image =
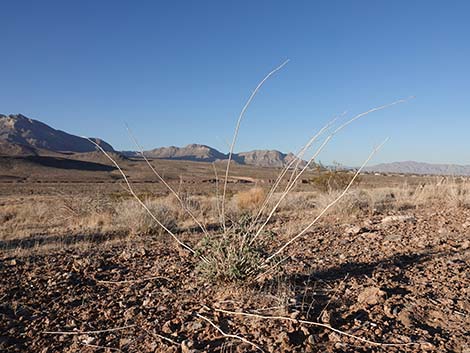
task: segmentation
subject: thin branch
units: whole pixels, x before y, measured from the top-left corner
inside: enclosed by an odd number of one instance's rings
[[[155,277],[150,277],[132,280],[112,281],[103,280],[99,280],[95,278],[94,279],[97,283],[104,284],[117,284],[132,283],[136,283],[154,280],[157,279],[163,279],[167,281],[171,281],[168,278],[160,276],[153,276]]]
[[[261,215],[268,204],[271,198],[285,175],[295,162],[296,163],[295,167],[288,184],[288,186],[291,181],[295,171],[299,166],[301,161],[304,154],[313,143],[337,120],[335,118],[319,130],[300,150],[296,155],[296,158],[292,159],[292,161],[288,163],[282,171],[278,176],[274,184],[270,190],[259,211],[253,222],[253,226]]]
[[[176,198],[179,201],[180,205],[196,223],[207,237],[209,235],[206,229],[199,221],[196,217],[187,206],[178,194],[166,181],[158,172],[152,165],[146,156],[142,147],[138,142],[135,136],[130,129],[126,123],[126,128],[134,143],[139,151],[139,152],[151,170],[164,185]]]
[[[147,206],[138,196],[133,189],[127,177],[117,162],[98,144],[92,140],[87,137],[83,137],[85,138],[96,146],[114,165],[118,170],[122,176],[127,186],[130,193],[146,211],[156,223],[164,229],[178,244],[189,251],[194,255],[196,255],[196,253],[191,247],[187,245],[183,242],[170,230],[163,224],[161,223]],[[208,262],[206,258],[201,257],[202,261]]]
[[[198,313],[196,315],[207,322],[225,337],[227,338],[231,338],[239,340],[248,344],[254,347],[262,352],[264,352],[264,351],[261,347],[250,341],[241,336],[226,333],[208,318]]]
[[[409,97],[409,98],[398,100],[394,102],[388,104],[373,108],[365,112],[359,114],[355,116],[341,125],[330,134],[324,141],[307,163],[304,167],[288,186],[278,201],[269,214],[266,220],[260,227],[254,237],[252,238],[251,243],[261,234],[263,230],[266,225],[270,220],[276,211],[283,200],[296,184],[297,181],[300,177],[307,169],[310,165],[317,157],[320,153],[327,145],[332,138],[340,131],[352,123],[360,118],[373,112],[381,110],[397,104],[403,103],[414,97]]]
[[[179,346],[181,346],[181,344],[180,343],[173,340],[160,334],[153,332],[150,331],[144,328],[141,328],[148,334],[152,336],[157,337],[172,344]]]
[[[113,351],[122,352],[122,350],[118,348],[104,346],[96,345],[82,342],[78,342],[81,344],[85,346],[98,349],[102,349],[107,350],[107,349]]]
[[[274,74],[278,71],[282,69],[290,60],[286,60],[279,66],[267,74],[259,83],[252,93],[242,109],[239,115],[236,126],[234,134],[230,148],[225,175],[222,199],[222,220],[224,231],[224,233],[226,229],[225,220],[225,205],[226,191],[231,161],[235,144],[237,139],[239,128],[244,115],[251,102],[256,95],[259,90],[266,81],[268,79]]]
[[[324,208],[316,218],[299,233],[287,242],[278,250],[273,254],[264,261],[269,262],[273,258],[279,254],[287,247],[293,242],[306,233],[325,213],[341,199],[343,198],[353,184],[356,179],[363,169],[372,158],[388,140],[387,137],[380,145],[375,148],[361,166],[356,172],[350,182],[339,196]]]
[[[78,335],[93,334],[97,334],[109,332],[113,332],[123,330],[137,326],[135,325],[129,325],[127,326],[119,327],[108,329],[101,330],[87,331],[46,331],[42,332],[43,334],[62,335]]]
[[[317,318],[317,320],[320,320],[321,317],[331,303],[335,298],[340,288],[340,287],[346,280],[349,276],[349,273],[347,273],[343,280],[340,282],[332,296],[331,296],[326,304],[320,313]]]
[[[219,185],[219,181],[217,169],[215,163],[213,162],[212,164],[213,166],[215,178],[216,199],[216,206],[218,214],[218,219],[220,223],[222,219],[221,214],[220,204]]]
[[[282,316],[272,316],[257,314],[241,312],[230,311],[221,309],[214,308],[215,311],[225,313],[231,315],[236,315],[256,318],[270,320],[279,320],[288,321],[315,326],[327,329],[341,335],[349,337],[359,341],[373,345],[380,346],[398,347],[403,346],[415,345],[419,345],[423,343],[412,342],[408,343],[384,343],[373,341],[353,335],[335,328],[329,325],[317,322],[310,321],[298,319]]]

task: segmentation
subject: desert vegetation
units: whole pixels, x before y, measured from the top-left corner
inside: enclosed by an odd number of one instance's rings
[[[32,195],[6,192],[1,204],[2,286],[1,347],[13,351],[84,351],[257,352],[284,352],[453,351],[467,347],[469,322],[468,282],[469,244],[467,228],[470,217],[470,186],[465,179],[427,177],[398,179],[394,186],[384,183],[382,177],[360,176],[366,164],[382,146],[375,147],[358,170],[347,171],[315,169],[315,160],[338,133],[364,116],[406,101],[401,100],[366,111],[336,125],[337,118],[328,123],[313,136],[284,167],[271,170],[270,178],[232,178],[231,163],[238,134],[245,112],[263,84],[287,63],[283,63],[260,81],[240,113],[227,161],[205,165],[211,176],[202,188],[200,181],[166,179],[159,169],[159,162],[149,159],[133,136],[141,158],[138,162],[148,168],[158,185],[158,191],[153,190],[154,183],[135,183],[132,172],[138,161],[119,160],[95,141],[89,140],[108,160],[109,172],[123,180],[110,190],[105,187],[99,192],[77,192],[74,198],[59,191],[33,194],[50,186],[33,185]]]

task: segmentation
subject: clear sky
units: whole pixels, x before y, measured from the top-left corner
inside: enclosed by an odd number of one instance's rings
[[[338,161],[347,165],[359,165],[374,146],[388,136],[390,140],[372,163],[408,160],[470,164],[470,1],[387,1],[383,0],[303,1],[132,1],[44,0],[40,1],[0,1],[2,24],[0,28],[0,114],[21,113],[73,134],[101,137],[118,149],[134,149],[123,124],[127,122],[146,149],[167,145],[206,144],[226,152],[239,111],[255,86],[264,75],[287,58],[292,59],[285,68],[268,81],[249,109],[241,127],[237,151],[256,149],[278,149],[282,151],[295,151],[318,129],[336,114],[346,111],[350,115],[414,94],[417,99],[369,116],[342,132],[319,159],[324,162]]]

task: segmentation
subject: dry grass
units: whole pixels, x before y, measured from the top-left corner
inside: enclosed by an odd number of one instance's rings
[[[139,235],[162,234],[164,233],[163,229],[160,225],[156,224],[151,216],[133,200],[127,200],[117,205],[114,218],[119,228],[128,230],[131,235]],[[177,216],[171,207],[161,200],[148,200],[144,201],[148,208],[160,221],[165,227],[173,231],[177,229],[176,220]]]
[[[258,210],[264,200],[266,196],[266,192],[262,188],[258,187],[254,187],[246,191],[241,191],[234,195],[233,200],[238,210],[242,213],[252,213]]]

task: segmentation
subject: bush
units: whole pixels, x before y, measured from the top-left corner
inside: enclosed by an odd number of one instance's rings
[[[265,199],[266,195],[265,191],[259,187],[255,187],[245,191],[241,191],[235,194],[234,198],[235,204],[238,209],[242,214],[251,213],[255,211],[259,210],[262,204]]]
[[[130,233],[134,235],[149,234],[160,234],[164,233],[164,229],[158,224],[154,220],[142,206],[137,201],[131,200],[127,200],[117,205],[115,212],[118,224],[123,228],[129,230]],[[148,200],[144,202],[155,217],[166,227],[173,232],[177,228],[176,226],[175,215],[172,209],[161,200]]]
[[[319,172],[319,174],[311,179],[310,183],[323,192],[328,192],[345,189],[349,183],[352,177],[350,173],[343,171],[334,170],[330,170],[325,172]],[[356,185],[359,181],[359,178],[356,178]]]

